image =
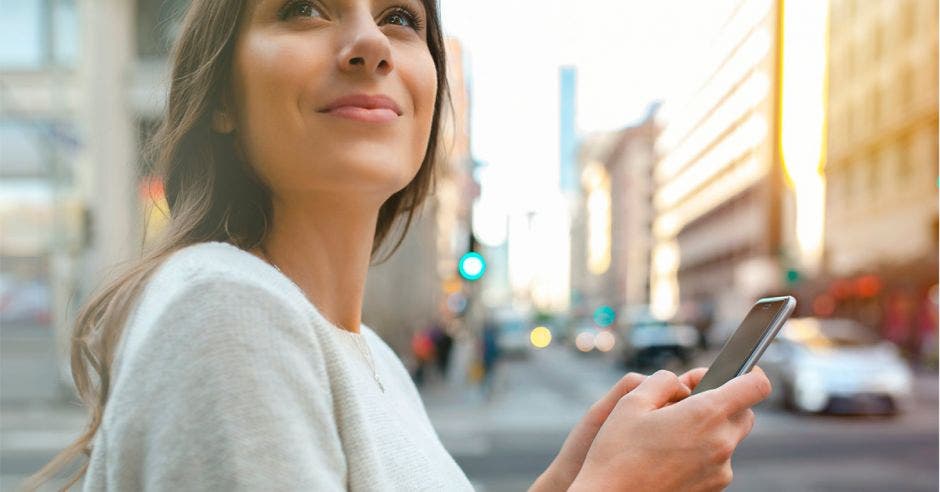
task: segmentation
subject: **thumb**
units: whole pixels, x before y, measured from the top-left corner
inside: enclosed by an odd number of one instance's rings
[[[647,378],[635,389],[625,397],[638,402],[640,407],[648,410],[652,410],[660,408],[670,402],[682,399],[690,395],[691,391],[674,373],[664,370],[660,370]]]

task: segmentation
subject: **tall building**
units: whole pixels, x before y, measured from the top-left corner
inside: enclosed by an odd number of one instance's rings
[[[577,76],[576,67],[565,66],[559,68],[560,84],[560,131],[559,135],[560,145],[560,189],[564,192],[571,192],[575,190],[578,184],[577,175],[576,155],[577,147],[576,103],[577,89]]]
[[[825,257],[827,278],[813,307],[819,313],[856,317],[881,330],[883,336],[908,349],[912,356],[920,352],[923,338],[936,334],[936,293],[938,262],[938,77],[938,6],[935,0],[903,0],[888,2],[831,0],[828,153],[824,170],[827,182]]]
[[[833,0],[831,4],[828,154],[825,171],[828,184],[826,256],[830,274],[846,276],[883,267],[937,262],[938,180],[938,50],[937,2],[930,0],[905,0],[893,2],[870,2],[855,0]],[[936,267],[930,273],[936,282]]]
[[[613,284],[611,268],[614,260],[612,256],[612,207],[611,202],[612,184],[611,173],[607,164],[622,138],[621,131],[595,133],[584,137],[578,148],[578,165],[580,181],[580,190],[573,206],[571,231],[570,272],[572,296],[571,308],[573,317],[588,317],[599,305],[620,306],[619,296],[609,287]]]
[[[780,261],[782,172],[777,153],[778,22],[779,6],[775,1],[734,1],[698,72],[688,74],[695,86],[685,98],[669,97],[658,115],[663,129],[656,141],[658,160],[653,170],[654,192],[653,250],[651,261],[651,306],[657,317],[694,317],[694,313],[715,311],[718,321],[716,336],[720,337],[745,311],[752,298],[781,287],[783,265]]]
[[[655,161],[655,141],[657,134],[655,112],[658,105],[653,105],[644,121],[635,126],[624,129],[608,164],[612,180],[611,201],[612,216],[611,225],[613,285],[618,304],[624,308],[647,308],[650,300],[650,264],[652,244],[653,197],[652,172]],[[622,308],[617,312],[627,312]]]
[[[645,120],[636,125],[612,132],[600,133],[588,136],[580,147],[579,154],[582,199],[577,201],[571,235],[572,283],[577,299],[573,306],[575,316],[588,316],[601,305],[611,306],[618,315],[633,309],[645,309],[649,303],[652,208],[652,169],[655,162],[654,148],[656,133],[654,104]]]

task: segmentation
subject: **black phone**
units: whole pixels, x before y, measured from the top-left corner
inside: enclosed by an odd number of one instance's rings
[[[751,370],[796,307],[796,300],[790,295],[780,297],[764,298],[757,301],[740,325],[725,344],[699,383],[691,393],[695,394],[719,387],[736,376],[745,374]]]

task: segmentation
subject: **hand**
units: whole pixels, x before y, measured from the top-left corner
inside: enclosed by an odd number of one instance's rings
[[[735,378],[719,388],[688,397],[691,388],[698,384],[704,372],[701,367],[683,375],[685,381],[667,371],[659,371],[645,380],[632,391],[619,399],[598,432],[572,485],[571,490],[722,490],[732,480],[731,457],[735,448],[753,428],[754,412],[749,408],[770,395],[770,384],[762,370],[756,367],[751,373]]]
[[[598,431],[604,423],[619,400],[642,383],[648,376],[633,372],[624,375],[611,389],[607,394],[591,406],[587,413],[568,435],[559,453],[546,471],[537,480],[530,489],[530,492],[545,490],[567,490],[579,473],[588,451]],[[691,391],[705,373],[706,368],[696,368],[685,373],[679,378]]]

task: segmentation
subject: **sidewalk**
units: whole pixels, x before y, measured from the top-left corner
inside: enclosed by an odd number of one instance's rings
[[[566,359],[573,356],[564,350],[535,352],[528,360],[505,360],[496,366],[493,394],[487,399],[479,385],[473,382],[438,381],[418,388],[431,421],[448,450],[457,455],[477,455],[485,451],[490,436],[511,434],[566,434],[582,417],[592,403],[606,392],[615,381],[615,374],[602,362],[597,363],[604,373],[573,365]],[[578,370],[589,372],[580,376]],[[567,379],[577,381],[572,385]]]
[[[87,416],[85,409],[77,405],[64,402],[49,402],[40,404],[4,403],[0,408],[0,491],[15,490],[24,479],[38,470],[80,435],[86,424]],[[54,487],[64,485],[64,480],[50,484]]]

